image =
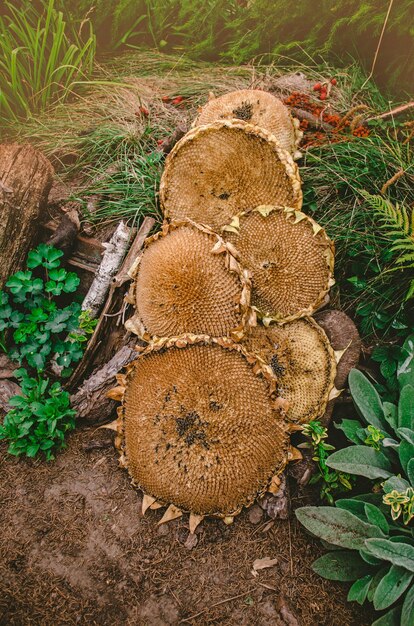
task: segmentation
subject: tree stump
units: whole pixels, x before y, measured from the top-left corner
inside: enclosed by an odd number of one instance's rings
[[[0,288],[2,288],[10,275],[22,268],[28,252],[35,244],[41,215],[45,207],[52,182],[53,169],[49,161],[39,152],[29,145],[4,144],[0,146]]]

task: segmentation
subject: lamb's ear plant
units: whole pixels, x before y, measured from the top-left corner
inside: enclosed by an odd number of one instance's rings
[[[372,602],[375,610],[385,612],[374,622],[375,626],[412,626],[414,621],[414,379],[414,336],[404,343],[404,357],[397,366],[398,402],[394,403],[383,400],[370,380],[358,370],[352,370],[349,377],[350,390],[360,419],[345,419],[338,425],[352,445],[334,452],[325,462],[333,470],[364,478],[363,483],[370,486],[369,492],[337,500],[334,507],[303,507],[296,511],[297,518],[311,533],[320,538],[331,551],[316,560],[313,565],[313,570],[325,578],[353,583],[349,591],[348,600],[357,602],[362,605],[365,601]]]

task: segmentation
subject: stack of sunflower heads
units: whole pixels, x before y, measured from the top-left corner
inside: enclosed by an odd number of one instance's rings
[[[218,516],[227,523],[265,491],[277,493],[281,473],[289,460],[300,458],[300,453],[289,444],[290,433],[323,414],[328,401],[337,394],[334,384],[336,369],[335,354],[325,333],[310,316],[327,301],[333,281],[334,246],[320,226],[302,211],[301,181],[295,160],[300,136],[296,122],[278,99],[262,91],[244,90],[209,99],[191,128],[167,157],[160,188],[160,198],[165,220],[160,232],[146,240],[145,248],[131,270],[132,285],[127,300],[136,310],[125,326],[148,344],[120,376],[111,397],[122,401],[115,426],[121,465],[127,468],[134,485],[143,491],[143,510],[167,507],[160,524],[189,512],[191,533],[205,516]]]

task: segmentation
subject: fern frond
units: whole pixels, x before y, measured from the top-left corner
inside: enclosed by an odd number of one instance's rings
[[[396,263],[400,264],[407,263],[411,264],[411,265],[414,269],[414,252],[411,253],[403,255],[396,260]]]
[[[381,231],[380,235],[389,241],[389,251],[395,256],[394,267],[389,268],[387,271],[414,271],[414,210],[409,211],[404,205],[395,205],[389,200],[379,195],[372,195],[364,191],[361,193],[365,199],[369,207],[373,209],[379,227]],[[414,279],[406,295],[406,299],[413,297],[414,293]]]

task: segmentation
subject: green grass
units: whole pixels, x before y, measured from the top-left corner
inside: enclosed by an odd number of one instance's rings
[[[293,56],[299,62],[306,62],[307,53],[319,58],[323,57],[340,68],[349,65],[349,55],[358,59],[367,74],[370,70],[389,4],[388,1],[366,0],[350,0],[343,2],[324,0],[316,5],[309,0],[295,3],[284,0],[256,0],[252,1],[228,0],[95,0],[91,14],[101,50],[111,53],[122,51],[125,47],[140,46],[176,54],[184,53],[191,58],[206,61],[227,62],[239,65],[248,63],[262,55],[273,54]],[[413,46],[412,15],[412,1],[402,0],[393,3],[375,70],[375,78],[392,93],[410,93],[414,68],[412,55],[407,53]],[[88,0],[56,1],[78,23],[92,6]]]
[[[149,127],[142,135],[124,134],[119,130],[109,127],[101,127],[85,139],[83,165],[83,182],[80,194],[74,195],[73,199],[79,201],[83,209],[83,217],[92,223],[98,223],[125,220],[132,225],[139,225],[144,216],[152,215],[159,223],[162,219],[157,202],[159,183],[163,167],[164,155],[161,151],[155,149],[155,143]]]
[[[362,192],[379,194],[383,185],[400,169],[404,169],[404,175],[386,190],[386,196],[394,203],[399,202],[410,208],[414,201],[414,155],[409,143],[403,144],[403,138],[395,138],[393,130],[365,138],[334,144],[308,150],[305,154],[305,163],[301,170],[305,194],[305,210],[324,226],[336,245],[336,276],[339,289],[339,301],[342,307],[357,314],[362,332],[365,336],[382,336],[405,331],[405,327],[414,326],[412,300],[405,301],[414,273],[412,269],[395,272],[392,248],[394,240]]]
[[[83,30],[88,30],[85,37],[66,24],[62,13],[54,9],[54,0],[46,0],[44,11],[37,11],[36,7],[25,0],[20,7],[6,1],[0,20],[0,121],[15,122],[22,118],[26,118],[45,110],[57,102],[66,100],[80,82],[87,80],[93,69],[96,45],[95,35],[89,22],[83,24]]]

